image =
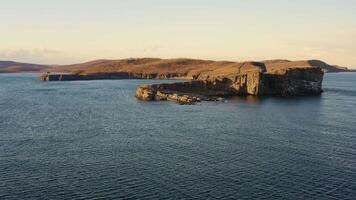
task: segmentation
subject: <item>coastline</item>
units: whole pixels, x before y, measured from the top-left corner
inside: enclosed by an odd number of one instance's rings
[[[124,72],[106,73],[84,74],[55,74],[47,73],[40,76],[39,79],[43,81],[72,81],[130,79],[173,79],[186,80],[182,82],[167,84],[141,85],[136,88],[136,98],[145,101],[173,101],[182,104],[192,104],[202,101],[215,101],[223,97],[232,96],[243,96],[250,95],[259,96],[268,95],[291,96],[298,96],[317,95],[322,93],[322,84],[324,72],[321,68],[290,68],[267,73],[265,63],[251,62],[242,64],[234,73],[229,72],[217,73],[201,74],[187,78],[187,74],[168,73],[170,74],[148,73],[136,73]]]

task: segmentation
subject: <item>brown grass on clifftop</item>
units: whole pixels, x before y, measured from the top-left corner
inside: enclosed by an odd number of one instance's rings
[[[327,71],[342,71],[346,69],[344,68],[329,65],[324,62],[316,60],[297,61],[281,60],[270,60],[258,62],[242,62],[220,61],[189,59],[184,58],[176,59],[143,58],[142,58],[130,58],[132,59],[110,60],[97,60],[80,64],[76,64],[72,65],[51,67],[46,69],[46,71],[57,72],[64,72],[87,75],[87,74],[108,73],[124,72],[136,74],[154,74],[173,77],[191,78],[200,76],[204,77],[215,76],[239,73],[244,71],[253,70],[265,70],[272,73],[277,73],[289,68],[299,68],[320,67]],[[265,69],[260,68],[265,65]]]

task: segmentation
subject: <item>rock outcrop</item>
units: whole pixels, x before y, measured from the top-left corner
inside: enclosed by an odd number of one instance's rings
[[[157,89],[163,86],[159,85],[145,85],[143,86],[139,86],[136,90],[136,97],[144,101],[173,101],[183,105],[188,105],[196,103],[201,101],[201,97],[195,96],[191,94],[189,95],[185,94],[186,92],[183,93],[173,90],[175,92],[172,92],[168,90],[162,89]],[[177,83],[173,83],[175,84],[171,84],[171,86],[177,86],[178,89],[180,87],[176,85],[178,84]]]
[[[201,80],[168,84],[146,85],[138,87],[136,91],[136,97],[141,100],[147,101],[168,100],[174,101],[183,104],[192,104],[204,100],[208,101],[218,99],[218,97],[222,97],[240,95],[253,95],[257,96],[268,95],[293,96],[308,95],[317,95],[322,93],[323,70],[319,68],[295,68],[287,69],[278,73],[267,73],[263,65],[259,64],[252,70],[240,70],[240,73],[219,77],[200,78]]]

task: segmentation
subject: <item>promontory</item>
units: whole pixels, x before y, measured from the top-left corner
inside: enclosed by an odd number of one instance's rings
[[[292,96],[313,95],[322,94],[322,86],[323,76],[325,72],[332,72],[347,71],[347,69],[341,67],[329,65],[324,62],[317,60],[296,61],[280,60],[272,60],[256,62],[252,61],[244,62],[217,61],[188,59],[169,59],[147,58],[138,58],[136,59],[108,60],[99,60],[75,65],[61,66],[47,68],[44,74],[39,78],[44,81],[67,81],[88,80],[111,79],[175,79],[186,80],[174,83],[166,84],[142,85],[137,87],[136,92],[136,97],[141,100],[148,101],[168,100],[177,102],[181,104],[193,104],[200,101],[207,100],[216,100],[222,97],[240,95],[254,95],[258,96],[267,95]]]

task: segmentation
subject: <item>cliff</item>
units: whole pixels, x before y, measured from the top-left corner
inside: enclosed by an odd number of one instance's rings
[[[308,95],[317,95],[322,93],[322,82],[324,73],[321,68],[293,68],[287,69],[278,73],[268,73],[265,69],[263,64],[259,63],[254,70],[243,71],[243,72],[232,75],[217,77],[211,77],[200,80],[168,84],[147,85],[139,86],[136,91],[136,98],[146,101],[165,100],[174,101],[183,104],[193,104],[202,100],[209,101],[213,101],[217,100],[221,97],[241,95],[253,95],[257,96],[268,95],[293,96]]]

